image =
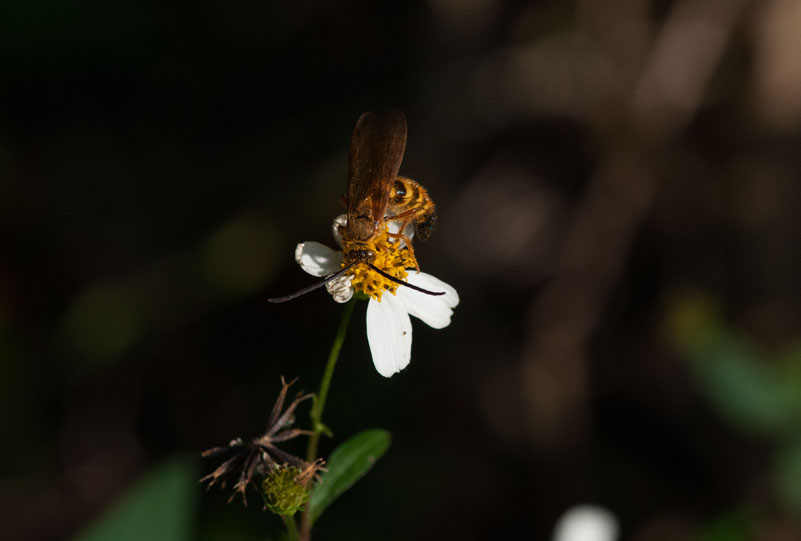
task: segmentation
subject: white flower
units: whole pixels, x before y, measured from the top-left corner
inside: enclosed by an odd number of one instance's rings
[[[553,535],[553,541],[615,541],[619,534],[619,525],[615,516],[605,508],[592,505],[578,505],[567,510],[557,522]]]
[[[378,301],[373,295],[369,298],[366,316],[367,336],[375,367],[382,376],[389,377],[403,369],[409,364],[411,355],[412,331],[410,315],[418,318],[431,327],[439,329],[449,326],[454,307],[459,303],[458,294],[453,287],[426,273],[410,270],[405,280],[410,284],[433,292],[444,292],[444,295],[430,295],[405,287],[398,287],[394,293],[385,290]],[[304,271],[318,277],[330,275],[342,269],[343,253],[312,240],[298,245],[295,252],[295,259]],[[335,301],[342,303],[351,299],[355,291],[352,274],[344,274],[325,285]],[[344,214],[334,221],[333,229],[336,240],[340,242],[338,226],[344,224]]]

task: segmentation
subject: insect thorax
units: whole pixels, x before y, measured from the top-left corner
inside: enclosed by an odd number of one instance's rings
[[[367,215],[357,215],[353,216],[349,216],[347,223],[344,227],[343,238],[349,239],[355,243],[368,241],[375,235],[377,226],[371,216]]]

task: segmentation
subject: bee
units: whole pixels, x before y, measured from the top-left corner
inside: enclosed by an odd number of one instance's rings
[[[442,295],[445,293],[429,291],[392,276],[375,265],[377,252],[372,248],[377,240],[388,236],[400,241],[404,241],[412,262],[417,266],[410,238],[405,233],[407,225],[413,226],[418,237],[424,240],[429,236],[436,221],[435,207],[427,192],[419,183],[398,174],[405,151],[407,136],[406,116],[399,110],[392,110],[384,116],[377,116],[370,112],[365,112],[359,117],[351,138],[348,167],[348,189],[345,201],[347,210],[345,224],[338,227],[344,254],[342,269],[315,284],[293,294],[281,298],[269,299],[270,302],[284,302],[320,287],[337,278],[358,264],[363,264],[389,280],[418,291],[431,295]],[[398,232],[389,232],[389,223],[399,224]]]
[[[393,110],[381,118],[369,112],[362,113],[353,132],[349,158],[348,193],[346,199],[347,223],[339,228],[345,250],[345,263],[353,261],[372,263],[376,255],[365,246],[385,227],[392,222],[399,224],[398,233],[389,233],[390,236],[404,240],[413,258],[414,254],[410,239],[405,233],[406,226],[412,225],[418,238],[425,240],[429,237],[436,221],[435,205],[424,188],[411,178],[397,176],[405,152],[407,129],[405,114],[397,110]]]
[[[340,229],[346,264],[357,262],[372,264],[376,254],[369,247],[370,242],[379,234],[382,227],[386,227],[385,215],[394,183],[404,155],[407,137],[407,127],[405,115],[401,111],[393,110],[383,117],[379,117],[368,111],[359,117],[351,138],[348,169],[348,182],[346,223]]]
[[[398,176],[395,181],[391,191],[387,213],[392,221],[404,221],[408,219],[414,227],[416,238],[423,241],[428,239],[436,224],[437,218],[434,204],[425,188],[410,178]],[[402,226],[401,231],[406,228]]]

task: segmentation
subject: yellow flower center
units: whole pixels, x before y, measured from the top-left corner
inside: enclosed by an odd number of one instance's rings
[[[413,254],[405,247],[400,247],[401,239],[390,235],[386,227],[382,227],[373,238],[365,242],[350,242],[343,240],[343,249],[345,256],[342,264],[343,268],[353,262],[354,258],[350,256],[353,250],[371,250],[375,255],[373,265],[387,274],[401,281],[405,281],[407,277],[406,268],[417,268],[417,262]],[[346,273],[353,278],[351,283],[355,290],[370,296],[380,302],[382,295],[385,290],[390,292],[394,295],[400,284],[385,277],[374,270],[367,263],[356,264]]]

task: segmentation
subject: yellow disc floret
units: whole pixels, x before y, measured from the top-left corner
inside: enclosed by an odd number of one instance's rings
[[[365,242],[358,242],[358,250],[369,250],[376,254],[372,264],[376,267],[396,279],[405,281],[407,277],[406,269],[418,267],[414,254],[406,247],[401,245],[401,238],[389,234],[386,227],[382,227],[373,238]],[[380,302],[382,295],[385,290],[390,292],[394,295],[400,284],[381,275],[365,263],[355,265],[348,271],[348,275],[352,277],[351,284],[356,291],[366,294]],[[343,240],[343,248],[346,255],[342,264],[343,268],[354,261],[347,256],[355,247],[356,243],[350,243]]]

